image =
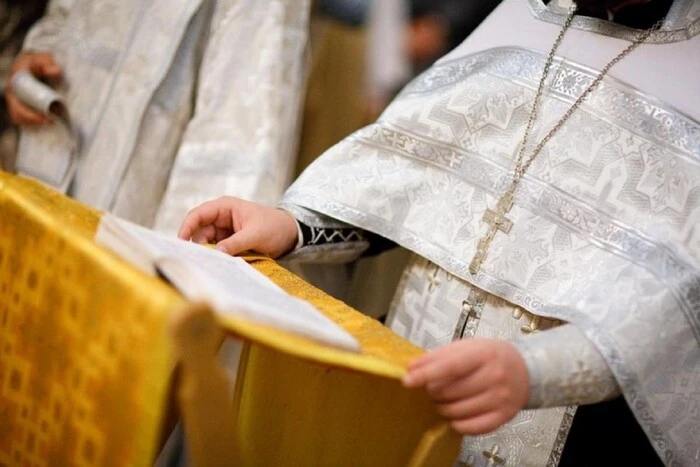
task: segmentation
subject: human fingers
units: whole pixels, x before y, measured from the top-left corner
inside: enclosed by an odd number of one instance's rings
[[[38,125],[50,123],[51,119],[32,109],[24,104],[11,92],[7,92],[6,97],[7,108],[11,121],[16,125]]]
[[[191,241],[195,243],[202,244],[215,243],[217,230],[214,225],[208,225],[200,228],[192,234]]]
[[[222,228],[215,225],[210,225],[202,228],[192,234],[192,241],[199,244],[215,244],[233,235],[234,231],[231,227],[226,227]]]
[[[227,238],[233,234],[233,229],[229,228],[224,228],[216,227],[216,232],[215,234],[214,243],[218,243],[223,240]]]
[[[490,370],[486,367],[480,367],[467,377],[456,378],[429,382],[426,386],[426,390],[432,399],[439,403],[447,403],[456,401],[464,398],[473,396],[486,390],[493,384],[492,378],[489,377]]]
[[[474,436],[489,433],[495,430],[510,420],[510,418],[504,416],[501,412],[495,411],[489,411],[473,417],[452,421],[451,424],[454,430],[463,435],[467,435]]]
[[[469,397],[451,402],[436,405],[437,410],[440,415],[450,420],[457,420],[475,417],[484,413],[496,410],[499,406],[500,400],[492,394],[488,392],[481,392]]]
[[[403,378],[403,384],[409,388],[422,387],[432,381],[437,381],[453,379],[471,372],[475,370],[481,363],[481,359],[475,358],[471,355],[472,346],[470,341],[461,341],[446,346],[435,351],[433,355],[425,362],[409,370],[408,374]]]
[[[436,351],[428,351],[420,357],[410,362],[408,366],[408,370],[411,371],[415,370],[428,364],[438,358],[440,354]]]
[[[220,224],[227,222],[230,224],[231,215],[226,215],[225,203],[224,197],[218,199],[209,201],[202,204],[191,210],[186,216],[178,232],[178,237],[185,240],[190,240],[195,233],[202,228],[211,225],[219,225],[223,227],[225,226]]]
[[[216,249],[233,256],[248,250],[256,250],[259,244],[260,235],[256,228],[244,228],[216,244]],[[259,253],[267,253],[262,251]]]
[[[29,68],[32,74],[38,77],[53,78],[59,78],[63,74],[60,66],[52,54],[48,53],[34,53],[30,55],[29,64]]]
[[[436,349],[428,351],[420,357],[408,364],[408,369],[411,370],[430,364],[440,359],[445,358],[445,355],[452,354],[456,351],[464,352],[466,354],[470,354],[479,349],[481,345],[477,344],[482,340],[478,339],[474,339],[470,340],[463,340],[457,341]]]

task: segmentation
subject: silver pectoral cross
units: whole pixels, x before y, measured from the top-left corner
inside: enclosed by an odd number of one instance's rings
[[[472,275],[477,273],[488,254],[488,250],[495,235],[498,231],[508,234],[512,227],[512,221],[506,217],[513,205],[513,190],[508,190],[499,200],[496,206],[496,210],[487,209],[483,216],[482,221],[489,225],[489,229],[479,241],[476,252],[469,266],[469,271]]]

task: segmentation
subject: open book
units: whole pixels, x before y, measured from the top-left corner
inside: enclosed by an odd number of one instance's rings
[[[106,214],[102,219],[95,238],[96,242],[108,248],[136,267],[151,275],[161,274],[188,299],[207,302],[219,314],[237,317],[271,326],[307,337],[332,346],[352,351],[360,351],[360,346],[355,338],[324,315],[309,303],[291,296],[240,258],[236,258],[208,247],[166,236]]]

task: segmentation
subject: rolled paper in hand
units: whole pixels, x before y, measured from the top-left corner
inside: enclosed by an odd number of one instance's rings
[[[44,115],[51,117],[53,116],[66,118],[66,107],[62,96],[49,86],[38,79],[28,71],[22,71],[15,74],[11,81],[11,87],[14,94],[21,102]]]
[[[12,91],[21,102],[53,120],[52,124],[23,127],[20,138],[16,169],[19,174],[40,180],[63,193],[67,193],[76,172],[80,141],[78,133],[71,121],[67,107],[63,98],[60,94],[27,71],[22,71],[14,75],[11,81]]]

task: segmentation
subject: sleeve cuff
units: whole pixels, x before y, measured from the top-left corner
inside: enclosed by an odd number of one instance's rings
[[[304,235],[301,226],[300,221],[295,218],[296,227],[297,229],[298,239],[296,245],[292,251],[289,253],[292,253],[302,248],[304,244]]]
[[[555,328],[525,337],[514,342],[525,362],[528,370],[530,383],[529,399],[526,408],[530,409],[595,403],[610,399],[620,394],[620,389],[604,358],[595,347],[578,328],[571,324],[566,324]]]

